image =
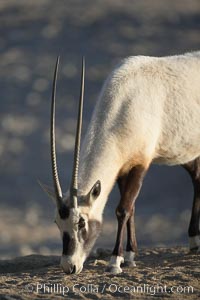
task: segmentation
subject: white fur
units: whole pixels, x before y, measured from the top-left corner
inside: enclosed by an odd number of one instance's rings
[[[79,182],[80,194],[86,195],[97,180],[101,181],[101,194],[88,210],[90,216],[101,220],[104,207],[110,192],[119,173],[127,172],[133,165],[141,164],[146,167],[152,162],[170,165],[182,164],[192,160],[200,155],[200,52],[195,52],[169,57],[151,57],[139,56],[126,58],[111,74],[105,83],[95,108],[82,148],[80,162]]]
[[[121,256],[111,256],[109,264],[110,269],[111,268],[113,268],[113,271],[115,268],[115,272],[117,271],[119,273],[123,272],[122,271],[121,267],[120,267],[123,262],[124,264],[124,258]]]
[[[71,266],[76,266],[76,273],[80,273],[82,271],[83,267],[83,263],[85,259],[85,257],[84,253],[82,253],[83,255],[81,256],[77,255],[79,253],[76,253],[76,255],[71,256],[62,255],[61,258],[61,263],[60,261],[61,266],[65,272],[69,274],[71,272],[70,270]]]
[[[132,263],[133,266],[136,266],[135,259],[135,252],[131,251],[126,251],[125,256],[125,262]]]
[[[109,194],[118,176],[128,172],[134,165],[141,165],[147,169],[151,162],[173,165],[186,163],[200,156],[200,52],[195,52],[182,55],[161,58],[140,56],[127,58],[121,64],[117,66],[106,81],[99,97],[81,150],[79,176],[79,193],[82,197],[87,195],[96,181],[101,180],[101,192],[98,198],[90,205],[83,205],[79,202],[79,212],[86,215],[88,219],[95,219],[101,222],[104,208]],[[69,260],[78,261],[78,268],[81,256],[81,262],[85,259],[81,244],[77,240],[78,248],[74,258],[62,258],[64,268]],[[58,221],[62,232],[72,230],[73,235],[72,220]],[[120,269],[122,258],[116,257],[111,259],[111,264]]]

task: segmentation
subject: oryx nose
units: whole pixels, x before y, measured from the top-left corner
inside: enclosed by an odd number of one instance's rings
[[[76,273],[76,266],[74,265],[72,269],[71,274]]]
[[[69,272],[71,274],[77,273],[76,272],[76,266],[71,264],[70,263]]]
[[[72,264],[68,264],[68,267],[67,268],[63,268],[64,272],[67,274],[72,274],[76,273],[76,266]]]

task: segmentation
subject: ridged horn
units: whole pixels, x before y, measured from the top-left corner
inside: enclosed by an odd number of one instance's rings
[[[51,152],[52,172],[54,185],[56,196],[56,201],[58,209],[61,208],[62,204],[63,204],[62,199],[62,192],[59,180],[58,172],[57,167],[56,152],[55,133],[55,111],[56,91],[57,77],[59,62],[60,58],[58,55],[57,59],[54,73],[53,84],[52,94],[51,107],[51,113],[50,132],[50,136]]]
[[[72,208],[77,208],[78,206],[78,201],[77,197],[78,191],[78,175],[79,163],[80,147],[81,135],[82,123],[83,107],[84,89],[85,69],[85,60],[83,56],[82,61],[82,67],[81,82],[80,93],[79,104],[78,115],[76,133],[75,144],[74,153],[74,157],[73,168],[71,184],[70,195],[70,203]]]

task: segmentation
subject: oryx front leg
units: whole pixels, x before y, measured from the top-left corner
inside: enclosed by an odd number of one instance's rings
[[[146,168],[140,165],[135,167],[131,169],[127,176],[124,176],[118,181],[121,195],[121,199],[119,204],[116,210],[116,214],[118,222],[118,229],[115,247],[114,248],[110,262],[107,271],[117,274],[123,272],[120,266],[123,261],[124,263],[123,252],[123,241],[124,233],[127,223],[133,214],[133,209],[135,202],[140,190],[144,176],[146,172]],[[134,250],[132,246],[129,250],[133,253]],[[129,245],[131,244],[129,240]],[[130,223],[128,227],[130,227]]]

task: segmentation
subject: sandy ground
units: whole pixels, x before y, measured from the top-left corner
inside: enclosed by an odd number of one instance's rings
[[[104,272],[109,258],[109,251],[100,249],[88,259],[82,272],[77,275],[65,275],[59,267],[59,256],[47,256],[33,255],[21,257],[14,259],[0,262],[0,271],[1,275],[0,280],[1,289],[0,299],[4,300],[19,299],[59,299],[67,298],[74,299],[143,299],[165,299],[197,299],[200,295],[200,288],[199,281],[200,275],[199,254],[189,254],[186,248],[176,247],[178,248],[162,248],[140,249],[136,262],[137,266],[134,268],[123,267],[123,273],[115,275]]]

